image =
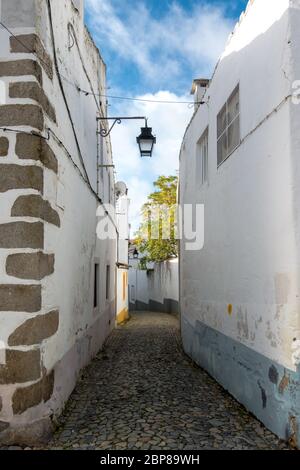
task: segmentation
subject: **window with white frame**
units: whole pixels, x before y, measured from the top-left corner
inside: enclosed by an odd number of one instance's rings
[[[106,268],[106,300],[110,300],[110,284],[111,280],[110,271],[110,265],[107,265]]]
[[[208,128],[207,128],[202,135],[197,144],[197,154],[196,159],[197,157],[196,170],[196,181],[201,183],[202,184],[206,183],[208,180]]]
[[[240,111],[239,88],[239,84],[233,92],[226,103],[221,110],[217,117],[217,160],[218,166],[229,157],[232,152],[240,145]]]

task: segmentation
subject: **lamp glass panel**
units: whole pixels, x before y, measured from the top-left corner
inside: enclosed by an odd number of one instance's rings
[[[141,151],[146,152],[150,152],[152,150],[153,144],[152,140],[141,139],[139,143],[141,150]]]

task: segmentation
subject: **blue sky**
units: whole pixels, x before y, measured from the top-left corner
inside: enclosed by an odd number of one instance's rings
[[[149,93],[154,93],[168,84],[170,91],[183,94],[190,85],[191,79],[199,68],[209,71],[211,67],[211,55],[201,63],[195,61],[193,65],[184,54],[180,54],[176,48],[172,51],[160,41],[153,41],[153,37],[149,36],[147,27],[151,23],[164,25],[172,27],[172,19],[168,24],[168,18],[173,17],[174,25],[178,25],[173,13],[176,6],[181,9],[186,22],[190,18],[190,29],[197,26],[192,22],[197,20],[194,14],[202,10],[204,16],[207,11],[221,11],[221,17],[228,20],[228,24],[234,23],[247,4],[247,0],[228,0],[224,1],[216,0],[205,1],[201,0],[148,0],[144,1],[138,0],[88,0],[86,11],[86,22],[97,42],[103,57],[108,67],[108,83],[112,91],[123,91],[130,95]],[[172,58],[179,60],[181,65],[180,72],[174,81],[169,80],[168,72],[155,81],[147,76],[152,72],[140,68],[137,62],[128,54],[124,54],[122,48],[118,53],[118,43],[113,40],[113,29],[104,28],[100,19],[95,16],[95,5],[92,9],[91,4],[96,5],[96,11],[100,16],[104,10],[108,24],[115,16],[130,34],[133,20],[140,32],[138,40],[142,37],[148,48],[151,44],[150,56],[153,61],[167,57],[171,63]],[[201,34],[198,41],[201,42]],[[217,40],[219,46],[219,36]]]
[[[247,0],[107,0],[86,0],[86,22],[107,66],[108,95],[170,100],[191,100],[190,92],[192,80],[196,78],[210,78],[214,67],[239,16],[246,6]],[[109,114],[136,115],[146,115],[157,137],[157,143],[152,160],[142,160],[139,156],[135,139],[139,132],[140,122],[125,123],[115,128],[112,135],[112,141],[118,179],[124,180],[128,185],[132,203],[132,223],[135,229],[138,223],[138,210],[144,202],[147,195],[153,189],[152,183],[161,174],[175,174],[178,169],[178,156],[182,137],[192,111],[187,105],[169,105],[147,104],[109,99]]]

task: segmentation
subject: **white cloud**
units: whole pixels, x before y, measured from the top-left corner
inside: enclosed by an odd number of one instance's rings
[[[129,195],[132,201],[130,212],[134,229],[137,228],[139,210],[145,201],[148,194],[153,191],[152,182],[156,180],[159,175],[174,175],[179,167],[179,151],[184,132],[193,111],[187,104],[167,104],[132,102],[117,106],[119,115],[136,116],[144,116],[149,118],[148,125],[152,127],[157,140],[152,159],[140,157],[136,139],[140,132],[140,127],[144,125],[144,121],[123,121],[120,126],[116,126],[112,132],[112,144],[118,179],[124,179],[129,189]],[[191,96],[178,96],[168,91],[161,91],[154,94],[149,94],[137,97],[144,99],[170,101],[191,101]]]
[[[111,0],[86,0],[87,8],[90,14],[90,23],[99,45],[106,44],[118,58],[135,64],[147,80],[155,83],[166,84],[170,81],[180,77],[184,64],[188,64],[196,73],[205,75],[210,72],[214,64],[224,48],[224,44],[233,26],[233,21],[226,16],[224,8],[204,2],[199,3],[195,2],[195,7],[187,13],[175,2],[170,4],[168,14],[158,19],[153,18],[144,3],[140,2],[133,8],[124,8],[124,3],[118,8],[118,2]]]
[[[151,15],[144,1],[135,2],[130,6],[123,0],[86,0],[86,7],[89,13],[89,26],[100,50],[104,48],[109,58],[108,67],[109,76],[119,70],[120,77],[124,77],[122,65],[132,64],[138,69],[144,85],[150,84],[160,91],[138,97],[147,99],[185,101],[191,101],[191,96],[179,96],[167,90],[180,89],[182,84],[186,87],[194,78],[209,77],[233,26],[233,21],[226,17],[224,9],[205,1],[195,2],[195,6],[188,12],[183,10],[175,1],[168,4],[168,13],[157,19]],[[176,174],[179,165],[178,160],[181,142],[187,124],[193,111],[186,105],[164,105],[152,103],[122,102],[111,100],[110,114],[130,116],[139,115],[149,117],[149,123],[157,137],[157,145],[152,159],[140,159],[136,139],[144,122],[134,121],[130,122],[124,121],[120,126],[116,125],[112,133],[112,143],[118,178],[127,182],[131,199],[131,214],[133,231],[137,228],[139,210],[149,193],[153,190],[152,183],[158,176]],[[129,94],[125,89],[110,94],[125,96]],[[134,89],[136,83],[131,83]],[[129,82],[133,80],[134,73]]]

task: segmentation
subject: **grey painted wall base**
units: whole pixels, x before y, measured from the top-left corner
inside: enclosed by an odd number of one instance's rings
[[[241,403],[272,431],[282,439],[288,440],[300,449],[300,437],[298,432],[300,424],[300,374],[286,369],[262,355],[200,322],[193,328],[183,316],[181,323],[182,338],[184,350],[197,364],[205,369],[212,376]]]
[[[149,311],[156,312],[169,313],[178,314],[179,310],[179,304],[177,300],[171,299],[164,299],[163,303],[155,301],[150,299],[148,303],[142,302],[137,300],[135,303],[130,303],[129,306],[130,311]]]

